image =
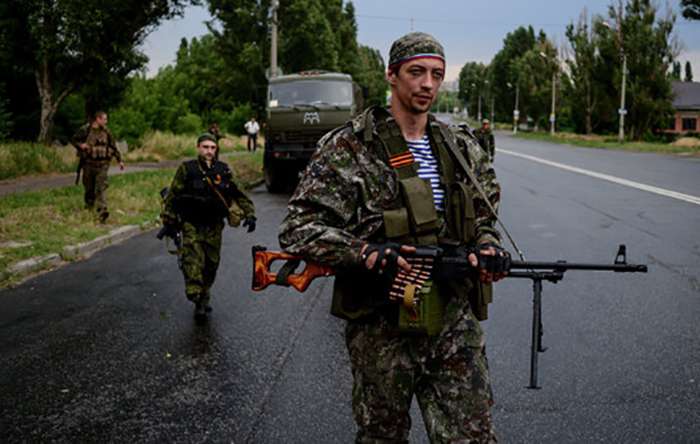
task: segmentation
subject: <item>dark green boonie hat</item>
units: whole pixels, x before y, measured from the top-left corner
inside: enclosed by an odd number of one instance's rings
[[[391,47],[389,57],[389,71],[397,71],[400,66],[408,61],[420,58],[433,58],[445,62],[444,49],[442,45],[432,36],[426,33],[418,32],[412,32],[401,37],[394,42]]]
[[[218,145],[217,137],[210,133],[206,132],[200,135],[197,139],[197,145],[206,140],[211,141]]]

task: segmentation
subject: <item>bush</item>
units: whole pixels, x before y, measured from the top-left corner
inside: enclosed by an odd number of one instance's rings
[[[250,104],[245,104],[235,107],[233,110],[222,123],[222,125],[226,132],[238,135],[243,135],[245,131],[244,125],[254,113],[254,112]]]
[[[125,139],[130,147],[140,145],[143,136],[149,128],[148,123],[143,115],[140,111],[130,108],[119,108],[110,115],[110,120],[109,125],[116,139]]]
[[[39,144],[24,142],[8,142],[0,144],[0,180],[12,178],[31,174],[35,174],[57,172],[67,172],[74,171],[77,160],[74,148],[69,146],[65,147],[46,146]]]
[[[205,129],[203,125],[202,120],[198,115],[189,112],[177,118],[175,130],[175,133],[180,134],[196,134],[201,132]]]

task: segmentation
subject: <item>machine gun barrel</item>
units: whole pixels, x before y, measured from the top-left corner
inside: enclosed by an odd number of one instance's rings
[[[572,263],[564,261],[550,262],[543,262],[529,261],[525,262],[519,261],[511,261],[510,270],[544,270],[559,271],[563,272],[569,270],[605,271],[622,272],[647,272],[647,266],[640,264],[617,263],[611,264],[587,263]]]

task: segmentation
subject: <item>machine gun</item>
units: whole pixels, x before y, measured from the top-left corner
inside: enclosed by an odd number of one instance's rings
[[[163,225],[160,229],[156,235],[157,240],[163,240],[163,238],[167,237],[172,240],[172,241],[176,249],[171,249],[168,245],[166,239],[166,247],[169,253],[172,254],[177,255],[178,259],[178,267],[182,270],[182,259],[181,255],[182,241],[182,232],[178,230],[175,234],[169,233],[169,226]],[[166,188],[161,189],[159,193],[161,197],[161,201],[164,202],[169,192],[169,187],[164,187]]]
[[[566,271],[574,270],[625,272],[647,272],[647,265],[627,264],[626,245],[620,245],[616,256],[612,264],[556,262],[537,262],[508,260],[502,261],[494,261],[493,256],[481,255],[479,248],[445,246],[429,247],[416,247],[415,253],[401,255],[411,264],[411,272],[407,273],[400,271],[388,281],[388,294],[390,299],[397,300],[407,306],[414,306],[420,302],[417,289],[429,279],[437,281],[451,277],[467,274],[476,276],[480,267],[492,272],[505,272],[507,278],[524,278],[531,279],[533,283],[533,307],[529,389],[538,389],[538,354],[547,350],[542,345],[543,330],[542,321],[542,281],[556,283],[562,280]],[[335,271],[332,267],[312,262],[305,261],[300,257],[283,252],[269,251],[263,246],[253,246],[252,251],[254,266],[252,289],[259,292],[272,284],[292,287],[301,292],[305,291],[315,278],[334,275]],[[475,269],[467,259],[471,253],[476,254],[479,266]],[[274,261],[286,261],[276,273],[271,268]],[[306,266],[299,272],[295,272],[303,260]]]

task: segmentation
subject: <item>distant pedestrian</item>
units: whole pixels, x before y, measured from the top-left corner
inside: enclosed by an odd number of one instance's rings
[[[78,176],[82,172],[82,181],[84,188],[84,201],[86,209],[91,210],[95,209],[100,223],[105,223],[109,215],[106,198],[106,190],[108,186],[108,170],[113,156],[117,161],[122,171],[125,167],[111,132],[107,129],[108,115],[103,111],[97,111],[91,118],[89,123],[82,126],[70,140],[77,150],[80,161],[78,169]]]
[[[209,126],[207,130],[207,133],[211,134],[216,138],[217,144],[221,139],[226,138],[222,135],[218,122],[214,121]]]
[[[257,135],[260,129],[259,125],[256,121],[255,117],[251,117],[249,121],[247,121],[244,126],[248,136],[247,143],[247,147],[248,151],[256,152],[255,151],[257,148]]]
[[[487,119],[483,119],[481,128],[477,129],[474,133],[477,138],[480,145],[487,153],[491,162],[493,162],[495,157],[495,139],[492,131],[490,125],[490,121]]]
[[[186,297],[195,304],[195,319],[202,322],[211,310],[210,304],[210,289],[214,282],[219,264],[224,219],[228,219],[229,226],[238,226],[242,218],[244,227],[248,227],[248,232],[254,231],[256,226],[253,202],[239,189],[227,164],[214,158],[218,149],[215,136],[205,132],[197,140],[198,158],[184,162],[177,170],[166,197],[161,217],[166,236],[175,237],[179,231],[182,235],[181,268],[184,276]]]

